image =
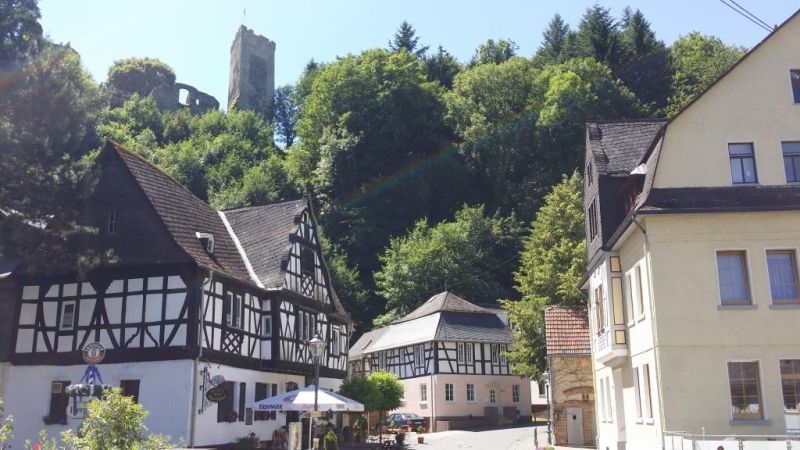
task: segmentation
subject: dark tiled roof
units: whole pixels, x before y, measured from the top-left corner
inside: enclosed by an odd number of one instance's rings
[[[547,306],[545,310],[545,323],[547,356],[560,355],[591,354],[590,334],[586,307]]]
[[[241,244],[258,279],[262,282],[265,288],[278,288],[283,286],[282,261],[288,257],[291,245],[289,235],[297,230],[298,226],[297,218],[308,204],[304,199],[274,204],[223,211],[231,227]]]
[[[658,133],[666,123],[666,119],[649,119],[645,120],[631,120],[615,122],[608,122],[586,123],[586,143],[594,158],[594,163],[600,175],[627,175],[638,166]]]
[[[366,352],[371,345],[383,336],[389,327],[384,327],[364,333],[349,350],[348,355],[349,359],[358,359]]]
[[[800,186],[791,185],[787,186],[736,186],[714,187],[668,188],[653,188],[639,211],[645,213],[675,213],[708,212],[767,211],[800,210]]]
[[[250,281],[250,277],[234,243],[217,212],[212,209],[175,180],[144,159],[115,144],[111,144],[114,152],[118,155],[141,188],[175,242],[184,251],[202,267],[221,272],[241,280]],[[215,246],[213,255],[208,254],[196,236],[196,232],[213,233]]]
[[[395,323],[403,322],[426,316],[434,313],[443,311],[487,314],[494,315],[491,311],[473,304],[459,297],[452,293],[446,291],[435,295],[409,314],[394,322]]]
[[[495,314],[489,315],[485,314],[463,313],[445,312],[441,314],[435,337],[436,340],[447,341],[487,342],[498,343],[511,343],[513,340],[512,330]]]

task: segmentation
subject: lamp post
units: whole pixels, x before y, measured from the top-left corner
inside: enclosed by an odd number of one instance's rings
[[[545,381],[545,387],[546,399],[548,406],[547,436],[548,445],[552,445],[552,430],[551,430],[553,415],[552,403],[550,397],[550,373],[546,370],[542,375]]]
[[[325,351],[326,343],[320,336],[318,332],[308,343],[309,350],[313,359],[315,367],[315,373],[314,384],[315,388],[314,395],[314,412],[318,411],[319,369],[320,363]],[[309,448],[312,448],[312,434],[314,415],[313,413],[309,419]]]

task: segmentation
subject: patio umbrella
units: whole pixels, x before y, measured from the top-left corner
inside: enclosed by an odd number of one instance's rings
[[[310,385],[303,388],[274,396],[254,402],[254,411],[314,411],[314,405],[315,385]],[[318,411],[351,412],[360,412],[364,411],[364,405],[361,403],[338,394],[322,389],[318,389]]]

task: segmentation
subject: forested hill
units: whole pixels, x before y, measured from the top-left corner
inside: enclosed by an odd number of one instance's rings
[[[535,55],[518,55],[515,42],[488,38],[469,61],[459,61],[440,46],[431,47],[404,22],[385,48],[369,49],[330,61],[309,63],[295,84],[277,88],[274,126],[253,112],[236,110],[193,116],[185,111],[160,113],[148,92],[176,76],[166,63],[151,59],[121,60],[111,67],[106,85],[99,86],[85,74],[75,51],[47,42],[43,35],[35,2],[30,1],[8,20],[0,20],[0,67],[16,74],[15,89],[0,97],[0,141],[10,157],[0,159],[0,205],[15,213],[0,220],[0,254],[55,266],[47,252],[61,249],[59,264],[90,266],[104,255],[68,256],[69,238],[84,231],[74,226],[71,206],[85,190],[82,175],[88,153],[110,138],[154,162],[214,207],[220,209],[267,203],[311,193],[318,204],[335,285],[361,332],[409,311],[444,287],[471,301],[483,303],[524,297],[526,274],[520,253],[542,249],[525,243],[548,228],[530,226],[551,187],[582,166],[584,122],[672,115],[744,54],[741,48],[727,46],[715,38],[692,32],[669,45],[659,40],[641,12],[627,9],[618,16],[598,5],[587,9],[580,23],[571,26],[556,15],[542,34],[542,44]],[[140,92],[118,108],[109,107],[108,93],[120,89]],[[50,222],[49,230],[32,230],[23,223]],[[579,176],[565,185],[580,190]],[[579,211],[569,219],[583,227]],[[30,177],[31,173],[50,174],[54,177]]]

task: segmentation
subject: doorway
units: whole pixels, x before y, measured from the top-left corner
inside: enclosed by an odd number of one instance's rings
[[[567,417],[567,435],[568,445],[584,445],[583,436],[583,432],[582,409],[571,407],[566,409]]]

